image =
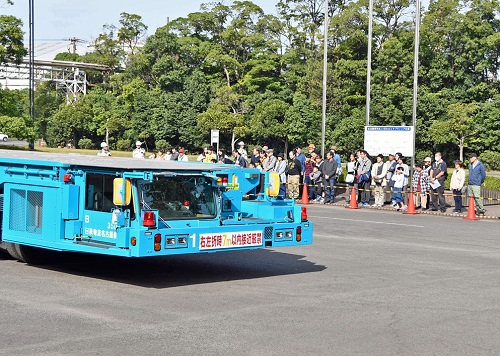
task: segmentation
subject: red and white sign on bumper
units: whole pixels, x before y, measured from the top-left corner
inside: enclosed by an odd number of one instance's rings
[[[254,246],[262,246],[262,231],[246,231],[244,232],[233,232],[214,234],[200,234],[200,245],[199,250],[205,250],[227,248],[249,247]]]

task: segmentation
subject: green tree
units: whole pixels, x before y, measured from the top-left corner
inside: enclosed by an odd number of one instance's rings
[[[23,57],[27,54],[27,50],[24,48],[23,39],[24,33],[22,30],[22,21],[14,16],[0,15],[0,64],[9,62],[13,62],[18,64],[22,62]]]
[[[436,144],[444,144],[452,142],[458,145],[460,160],[463,160],[463,149],[472,141],[476,139],[479,128],[476,122],[475,116],[480,106],[476,103],[465,104],[461,103],[451,104],[448,108],[448,115],[449,119],[444,121],[436,121],[429,127],[429,134]]]
[[[138,43],[145,35],[148,27],[141,21],[142,17],[139,15],[122,12],[120,15],[120,19],[119,21],[121,26],[118,30],[118,39],[129,48],[131,57],[134,55],[137,48]]]

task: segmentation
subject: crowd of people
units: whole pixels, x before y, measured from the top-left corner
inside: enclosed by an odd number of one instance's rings
[[[423,162],[415,164],[413,175],[410,178],[410,169],[402,153],[389,154],[387,161],[382,154],[378,154],[373,163],[367,151],[361,150],[351,154],[345,166],[347,171],[345,178],[349,191],[355,189],[357,193],[357,202],[362,206],[370,206],[373,192],[374,202],[371,206],[379,208],[388,204],[400,211],[407,210],[408,188],[413,192],[415,207],[419,209],[446,212],[447,207],[444,194],[445,184],[448,174],[448,168],[440,152],[435,153],[434,163],[430,157],[426,157]],[[336,146],[331,146],[324,158],[313,144],[308,145],[306,153],[299,147],[289,151],[286,159],[284,152],[275,154],[273,149],[266,146],[254,148],[250,156],[246,150],[244,141],[240,141],[236,149],[229,153],[220,148],[216,151],[212,146],[205,147],[196,160],[200,162],[230,164],[234,164],[244,168],[249,167],[268,172],[275,172],[279,175],[280,185],[278,197],[298,200],[300,196],[300,185],[306,184],[309,202],[327,204],[334,203],[338,179],[342,172],[342,162]],[[462,195],[466,193],[475,198],[475,205],[478,214],[484,214],[485,210],[480,198],[480,188],[486,177],[484,165],[479,161],[476,154],[472,153],[469,157],[470,161],[468,182],[466,182],[466,176],[462,161],[456,160],[450,184],[455,203],[453,213],[462,213]],[[164,153],[161,149],[150,155],[150,159],[189,161],[188,157],[182,148],[173,147]],[[146,152],[138,140],[131,157],[144,160]],[[104,141],[97,156],[111,156],[107,145]]]

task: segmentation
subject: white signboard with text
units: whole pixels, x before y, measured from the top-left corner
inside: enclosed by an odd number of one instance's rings
[[[211,130],[211,144],[215,144],[214,143],[218,145],[219,143],[219,130]]]
[[[414,146],[413,142],[414,138],[414,126],[365,126],[364,148],[370,156],[375,156],[382,153],[385,156],[399,152],[406,157],[412,157],[414,154]]]

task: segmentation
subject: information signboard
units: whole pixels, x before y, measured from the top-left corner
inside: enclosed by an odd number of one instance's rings
[[[211,130],[211,144],[213,145],[214,143],[218,145],[219,143],[219,130]]]
[[[375,156],[382,153],[385,156],[399,152],[406,157],[412,157],[414,154],[414,146],[413,142],[414,138],[414,126],[366,126],[365,129],[364,144],[364,148],[370,156]]]

